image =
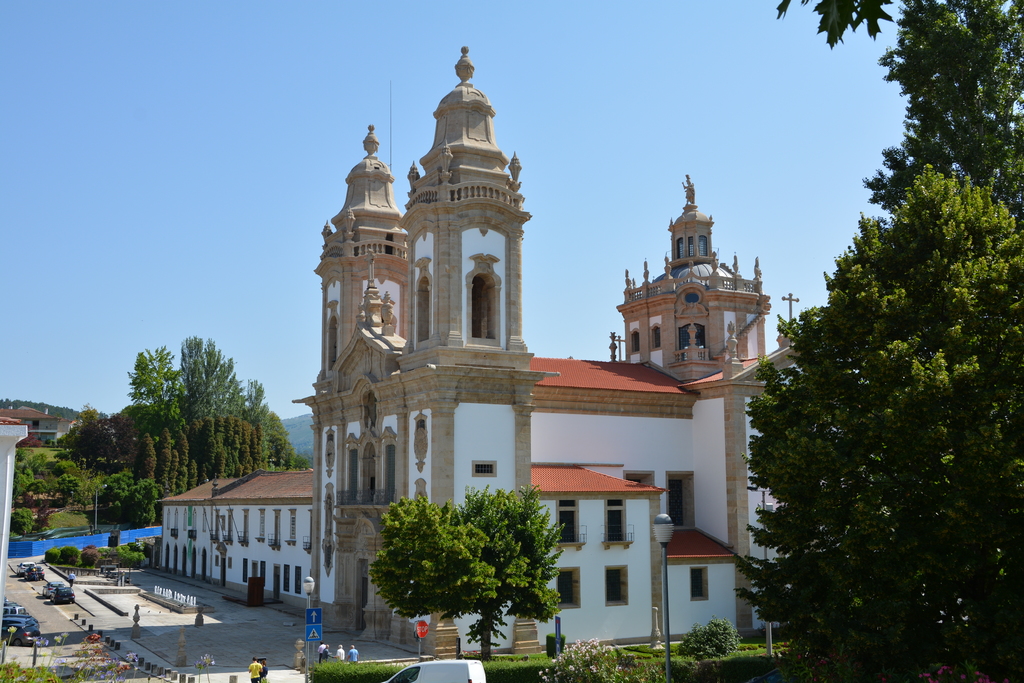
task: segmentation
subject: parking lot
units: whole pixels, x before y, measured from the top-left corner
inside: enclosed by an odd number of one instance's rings
[[[270,670],[269,679],[275,683],[304,681],[304,676],[293,668],[296,640],[303,636],[304,610],[284,605],[249,607],[222,599],[227,592],[199,581],[158,571],[143,570],[132,572],[131,585],[150,591],[157,585],[196,598],[198,603],[214,607],[204,617],[202,626],[195,626],[196,614],[179,614],[133,593],[101,595],[107,606],[85,592],[92,587],[112,585],[105,579],[80,575],[74,585],[76,604],[54,605],[40,594],[46,581],[67,579],[48,566],[44,570],[45,581],[27,582],[13,574],[19,560],[10,562],[6,576],[6,595],[10,601],[20,603],[39,621],[42,637],[50,642],[50,647],[41,648],[39,663],[45,662],[53,650],[54,637],[68,633],[62,656],[81,644],[90,632],[100,632],[121,643],[120,650],[110,653],[121,657],[132,651],[150,662],[190,675],[199,673],[193,663],[208,653],[216,663],[210,668],[211,683],[229,683],[230,675],[238,676],[238,683],[248,681],[246,669],[253,656],[267,657]],[[323,636],[333,651],[340,644],[357,646],[363,660],[413,660],[416,652],[363,638],[361,634],[333,629],[327,622]],[[32,664],[32,647],[8,648],[8,657],[26,665]],[[183,625],[186,639],[186,667],[174,667]],[[137,604],[139,608],[141,634],[137,640],[131,640],[132,618]],[[315,660],[315,642],[310,646],[311,658]],[[140,671],[139,678],[146,678],[148,674]],[[115,608],[129,616],[118,615]]]

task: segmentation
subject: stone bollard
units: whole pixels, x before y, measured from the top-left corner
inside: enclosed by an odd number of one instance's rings
[[[111,643],[111,637],[109,636],[105,636],[104,639],[104,643],[108,645],[112,644]]]
[[[238,676],[236,675],[230,675],[229,678],[229,683],[238,683]]]
[[[79,614],[77,613],[75,613],[73,621],[78,621],[79,619]]]
[[[194,676],[189,676],[188,679],[188,683],[196,683],[196,677]]]
[[[93,629],[93,625],[91,624],[89,624],[87,630],[92,631]],[[84,624],[84,619],[83,622]]]
[[[114,644],[114,650],[117,651],[121,649],[121,642],[119,641],[115,641]]]
[[[144,663],[142,659],[140,659],[140,667],[145,669],[145,671],[150,672],[152,669],[152,663],[150,662],[145,662]]]

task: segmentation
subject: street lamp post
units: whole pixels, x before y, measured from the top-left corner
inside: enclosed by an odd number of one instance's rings
[[[769,657],[773,655],[772,636],[772,624],[770,620],[764,620],[766,631],[766,646],[767,654]],[[748,490],[756,492],[760,491],[762,498],[761,509],[762,511],[766,510],[766,490],[753,486],[747,486]],[[764,560],[767,561],[767,546],[763,546],[763,550]]]
[[[659,514],[655,519],[653,525],[653,533],[656,540],[662,546],[662,560],[663,568],[662,583],[662,594],[663,627],[665,640],[665,677],[666,683],[671,683],[671,640],[669,622],[668,568],[668,558],[667,549],[674,531],[674,522],[668,514]]]
[[[93,529],[94,533],[98,533],[98,494],[101,489],[106,488],[105,484],[99,486],[95,489],[94,496],[94,522]]]
[[[307,610],[311,608],[311,596],[315,587],[315,580],[311,577],[307,576],[302,582],[303,590],[307,598]],[[305,675],[305,683],[309,683],[309,643],[308,639],[305,643],[305,661],[304,665]]]

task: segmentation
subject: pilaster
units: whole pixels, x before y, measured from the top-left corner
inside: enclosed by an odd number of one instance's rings
[[[528,404],[517,403],[512,406],[515,416],[514,420],[515,440],[515,480],[517,489],[531,486],[531,465],[532,413],[535,407],[532,403]]]
[[[431,412],[430,428],[431,448],[431,484],[430,501],[439,504],[455,499],[454,480],[455,409],[458,405],[456,401],[432,401],[429,405]]]

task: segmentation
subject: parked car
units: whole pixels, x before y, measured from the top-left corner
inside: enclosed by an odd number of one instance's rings
[[[34,567],[27,569],[24,576],[26,581],[40,581],[45,580],[44,570],[38,566],[34,566]]]
[[[47,583],[43,586],[42,593],[42,597],[52,597],[53,590],[57,588],[67,586],[63,581],[52,581]]]
[[[13,646],[32,645],[41,635],[39,624],[35,619],[30,617],[26,618],[17,616],[5,617],[2,622],[2,631],[4,638]],[[12,626],[16,630],[12,633],[7,630]]]
[[[20,577],[24,575],[27,570],[35,566],[35,562],[22,562],[17,566],[16,575]]]
[[[464,681],[471,683],[487,683],[482,663],[478,660],[447,660],[416,663],[402,669],[385,683],[460,683]]]
[[[3,610],[3,618],[5,619],[10,616],[14,616],[18,615],[23,616],[31,616],[26,608],[16,603],[5,603]]]
[[[52,592],[51,599],[52,604],[56,604],[75,603],[75,594],[72,587],[59,587]]]

